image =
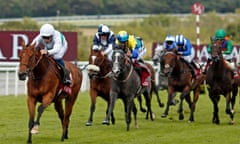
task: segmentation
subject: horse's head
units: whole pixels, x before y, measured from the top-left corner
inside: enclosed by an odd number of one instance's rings
[[[215,61],[221,60],[220,59],[222,56],[222,42],[223,41],[219,40],[212,38],[211,41],[212,48],[211,51],[212,60]]]
[[[29,45],[25,45],[25,43],[22,44],[22,49],[19,54],[20,60],[19,68],[18,72],[19,80],[25,80],[29,72],[33,70],[36,67],[37,63],[37,62],[39,58],[40,53],[35,46],[35,44]]]
[[[104,68],[106,65],[105,61],[107,60],[106,56],[103,55],[101,50],[91,50],[91,52],[89,58],[89,65],[87,67],[89,78],[92,79],[96,78],[100,76],[100,73],[103,69],[104,71]]]
[[[163,58],[162,58],[164,66],[163,69],[164,74],[168,76],[172,73],[173,70],[176,65],[177,55],[175,51],[167,51],[163,56]]]
[[[123,72],[126,62],[126,56],[123,50],[121,49],[115,49],[113,53],[112,58],[113,64],[112,71],[115,77],[119,77],[119,75]]]

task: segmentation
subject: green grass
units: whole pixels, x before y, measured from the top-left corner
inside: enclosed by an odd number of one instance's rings
[[[235,125],[229,125],[229,116],[225,114],[225,98],[222,96],[219,105],[220,109],[219,113],[220,117],[220,125],[215,125],[211,123],[212,115],[212,105],[207,95],[201,95],[197,104],[194,123],[188,123],[189,110],[185,102],[184,109],[185,119],[181,121],[178,119],[177,106],[171,107],[167,118],[161,118],[161,115],[164,109],[158,107],[155,96],[153,96],[152,106],[156,117],[155,121],[145,120],[145,114],[139,111],[138,118],[139,129],[135,129],[132,121],[129,133],[126,130],[126,126],[124,118],[122,101],[118,100],[115,108],[116,124],[108,126],[102,125],[101,123],[105,116],[106,103],[100,98],[97,99],[97,106],[94,115],[94,119],[93,126],[89,127],[85,126],[87,120],[89,115],[89,110],[90,100],[88,92],[81,92],[75,105],[71,118],[69,130],[69,139],[64,142],[66,144],[76,144],[80,143],[85,144],[152,144],[173,144],[177,143],[182,144],[240,144],[240,126],[239,121],[240,117],[239,110],[239,99],[237,98],[235,110]],[[17,97],[11,96],[0,96],[0,102],[1,106],[0,111],[1,114],[0,119],[0,143],[7,144],[11,144],[26,143],[28,130],[28,114],[26,102],[26,96],[21,95]],[[62,133],[60,122],[52,104],[43,114],[40,127],[40,133],[36,135],[33,135],[33,143],[42,144],[59,144],[60,143],[61,131]],[[166,103],[166,92],[159,92],[164,103]]]

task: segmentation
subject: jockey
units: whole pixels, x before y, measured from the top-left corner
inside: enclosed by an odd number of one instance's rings
[[[215,39],[223,41],[222,42],[222,46],[223,56],[230,69],[234,72],[234,78],[238,78],[238,76],[237,69],[235,67],[233,62],[232,61],[232,54],[231,56],[232,50],[232,43],[228,36],[227,36],[225,31],[222,29],[218,29],[215,34]],[[204,71],[205,73],[206,71],[209,66],[211,61],[211,57],[209,57]],[[209,54],[210,52],[211,54],[211,50],[212,46],[211,43],[210,43],[207,50]]]
[[[179,34],[177,36],[176,34],[175,40],[177,48],[177,53],[181,55],[181,57],[184,61],[189,66],[192,71],[192,74],[194,78],[198,78],[201,72],[200,66],[196,64],[193,60],[194,56],[192,44],[191,44],[189,39],[185,38],[183,35]]]
[[[146,82],[145,79],[142,79],[142,69],[140,68],[146,68],[144,69],[148,71],[148,69],[145,65],[143,60],[142,59],[146,52],[146,49],[144,45],[143,40],[139,37],[133,36],[135,35],[130,35],[125,31],[119,31],[117,36],[116,45],[123,45],[125,49],[124,48],[124,52],[128,55],[127,56],[131,57],[134,63],[135,68],[140,75],[141,77],[143,87],[144,86],[148,86],[147,80]]]
[[[167,51],[170,51],[177,48],[176,47],[175,37],[171,35],[168,35],[165,39],[165,40],[163,44],[164,49]]]
[[[107,55],[107,57],[111,62],[112,60],[112,55],[113,49],[116,45],[115,42],[115,38],[114,34],[109,28],[107,25],[100,24],[98,27],[98,32],[95,34],[93,42],[93,45],[92,49],[95,50],[102,50],[102,54],[105,55]]]
[[[70,85],[72,82],[69,75],[69,71],[65,68],[65,65],[63,59],[64,54],[66,53],[68,44],[63,34],[54,28],[53,25],[46,23],[48,24],[43,24],[40,29],[40,34],[39,34],[33,39],[32,44],[36,44],[36,46],[41,45],[45,46],[43,47],[45,48],[40,50],[41,54],[46,54],[52,56],[62,69],[63,73],[63,83],[66,85]]]

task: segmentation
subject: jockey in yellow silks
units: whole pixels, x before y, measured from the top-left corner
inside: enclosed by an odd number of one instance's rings
[[[119,31],[117,35],[116,43],[117,47],[119,45],[124,45],[125,48],[124,51],[127,55],[127,56],[131,57],[134,63],[136,71],[140,74],[143,87],[144,86],[148,86],[148,82],[144,80],[150,75],[150,74],[144,63],[142,59],[143,57],[146,53],[146,48],[144,47],[144,43],[142,39],[139,37],[134,36],[136,35],[130,35],[125,31]],[[143,70],[142,68],[146,69],[148,74],[143,74]]]

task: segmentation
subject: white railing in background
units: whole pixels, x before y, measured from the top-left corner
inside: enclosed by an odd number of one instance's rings
[[[0,62],[0,96],[7,95],[13,95],[17,96],[20,94],[26,94],[27,92],[27,90],[26,81],[22,81],[18,80],[18,67],[19,63],[17,62]],[[77,64],[80,69],[82,69],[83,77],[82,82],[81,91],[84,91],[89,90],[90,85],[89,84],[89,80],[88,76],[87,71],[85,68],[85,66],[89,63],[86,61],[78,61]],[[156,79],[156,83],[158,83],[158,78],[157,80],[158,74],[158,67],[154,67],[155,71],[156,71],[155,75]],[[147,62],[152,64],[152,62],[151,61],[147,61]]]

